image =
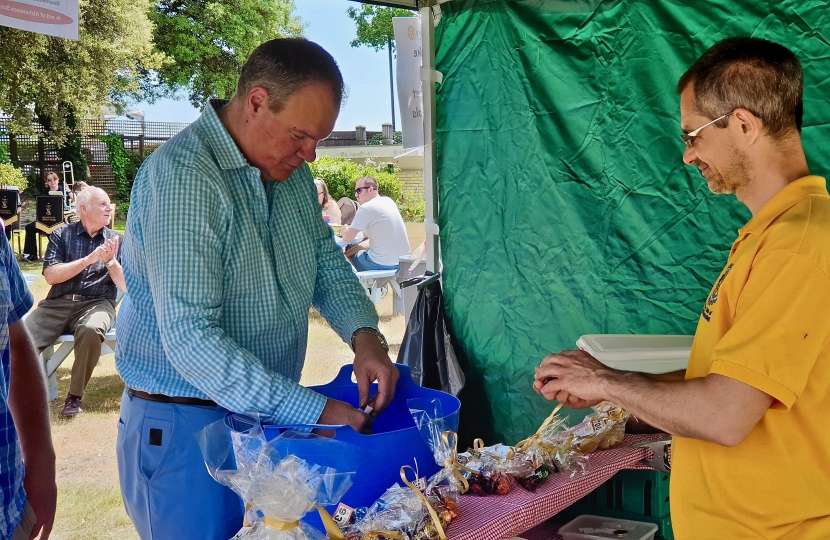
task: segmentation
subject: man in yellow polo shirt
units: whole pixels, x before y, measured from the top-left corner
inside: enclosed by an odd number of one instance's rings
[[[739,232],[725,265],[702,308],[687,371],[655,377],[609,369],[582,351],[566,351],[546,357],[537,371],[534,388],[549,399],[556,399],[572,407],[586,407],[606,398],[624,407],[640,419],[673,435],[672,521],[677,540],[788,539],[797,540],[830,539],[830,430],[826,416],[830,406],[830,198],[823,178],[810,175],[800,139],[803,81],[800,62],[791,51],[777,44],[755,38],[730,38],[713,45],[682,77],[678,85],[686,164],[697,166],[713,193],[732,193],[751,210],[753,217]]]

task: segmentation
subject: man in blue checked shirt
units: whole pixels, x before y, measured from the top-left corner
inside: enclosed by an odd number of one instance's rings
[[[3,237],[0,241],[0,316],[0,418],[0,540],[22,540],[39,535],[44,540],[49,537],[55,516],[57,493],[55,478],[55,455],[51,439],[45,375],[32,339],[21,319],[32,306],[33,300],[7,240]]]
[[[302,39],[277,39],[257,47],[243,67],[235,95],[229,102],[212,100],[198,120],[162,146],[145,162],[135,180],[122,254],[129,293],[118,316],[117,368],[128,387],[123,395],[117,449],[121,487],[127,511],[142,538],[227,539],[240,528],[243,513],[238,499],[208,475],[195,436],[207,425],[222,418],[226,411],[258,411],[266,421],[277,424],[348,424],[360,432],[369,427],[372,417],[344,402],[328,399],[298,384],[306,353],[309,306],[313,306],[355,351],[354,370],[358,381],[360,409],[370,405],[375,416],[392,400],[397,376],[384,337],[378,332],[376,312],[321,217],[315,185],[306,162],[314,161],[317,142],[331,133],[343,98],[343,81],[334,59],[318,45]],[[378,380],[378,393],[370,399],[370,383]]]

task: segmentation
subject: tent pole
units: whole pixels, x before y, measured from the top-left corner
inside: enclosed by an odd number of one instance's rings
[[[439,213],[435,139],[436,139],[436,116],[435,112],[436,100],[436,83],[430,80],[424,80],[422,75],[423,107],[424,157],[423,171],[424,178],[425,218],[427,270],[437,273],[440,269],[439,224],[438,217]],[[435,69],[434,32],[434,21],[431,7],[420,8],[420,16],[422,47],[422,72]]]

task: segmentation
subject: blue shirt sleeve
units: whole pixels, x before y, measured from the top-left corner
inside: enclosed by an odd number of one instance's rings
[[[234,324],[223,319],[224,267],[238,240],[234,238],[231,222],[232,209],[217,193],[220,178],[212,178],[205,171],[161,165],[147,197],[164,204],[147,204],[142,227],[147,277],[151,290],[165,354],[172,365],[188,382],[225,408],[235,411],[259,411],[268,422],[312,424],[317,421],[326,403],[326,398],[265,367],[259,359],[232,339],[223,328],[223,324]]]
[[[24,315],[30,310],[33,304],[33,297],[20,270],[19,266],[7,239],[3,236],[2,244],[0,244],[0,256],[3,257],[8,279],[10,294],[13,309],[8,312],[7,324],[11,324],[21,320]]]

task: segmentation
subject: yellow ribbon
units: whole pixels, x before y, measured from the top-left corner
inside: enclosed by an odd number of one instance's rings
[[[400,472],[400,476],[403,482],[415,492],[425,505],[439,535],[440,540],[447,540],[447,538],[437,514],[426,497],[418,488],[414,483],[409,481],[406,476],[405,469],[409,469],[414,471],[411,466],[406,465],[401,467]]]
[[[553,447],[542,442],[540,436],[541,432],[552,422],[559,410],[563,407],[563,403],[559,403],[538,429],[534,435],[521,441],[515,445],[516,451],[522,452],[531,446],[534,442],[538,444],[547,451],[551,451]]]
[[[476,472],[460,464],[457,460],[457,433],[450,431],[446,431],[442,433],[442,437],[444,444],[448,446],[452,452],[451,459],[444,460],[443,467],[446,468],[451,468],[453,475],[459,484],[459,490],[462,494],[467,492],[469,489],[469,484],[467,480],[459,470],[463,470],[471,473]]]
[[[484,452],[485,445],[482,439],[478,438],[473,441],[473,450],[478,453],[482,453],[495,459],[499,462],[503,459],[510,460],[514,457],[515,453],[513,448],[509,448],[504,458],[497,454],[490,452]]]
[[[327,535],[330,540],[346,540],[338,526],[329,513],[322,507],[314,505],[319,514]],[[300,521],[287,521],[279,520],[265,515],[263,522],[267,527],[274,530],[285,531],[291,530],[300,526]],[[243,522],[243,526],[250,526],[247,517],[247,512],[252,506],[251,502],[247,502],[245,510],[246,514]]]

